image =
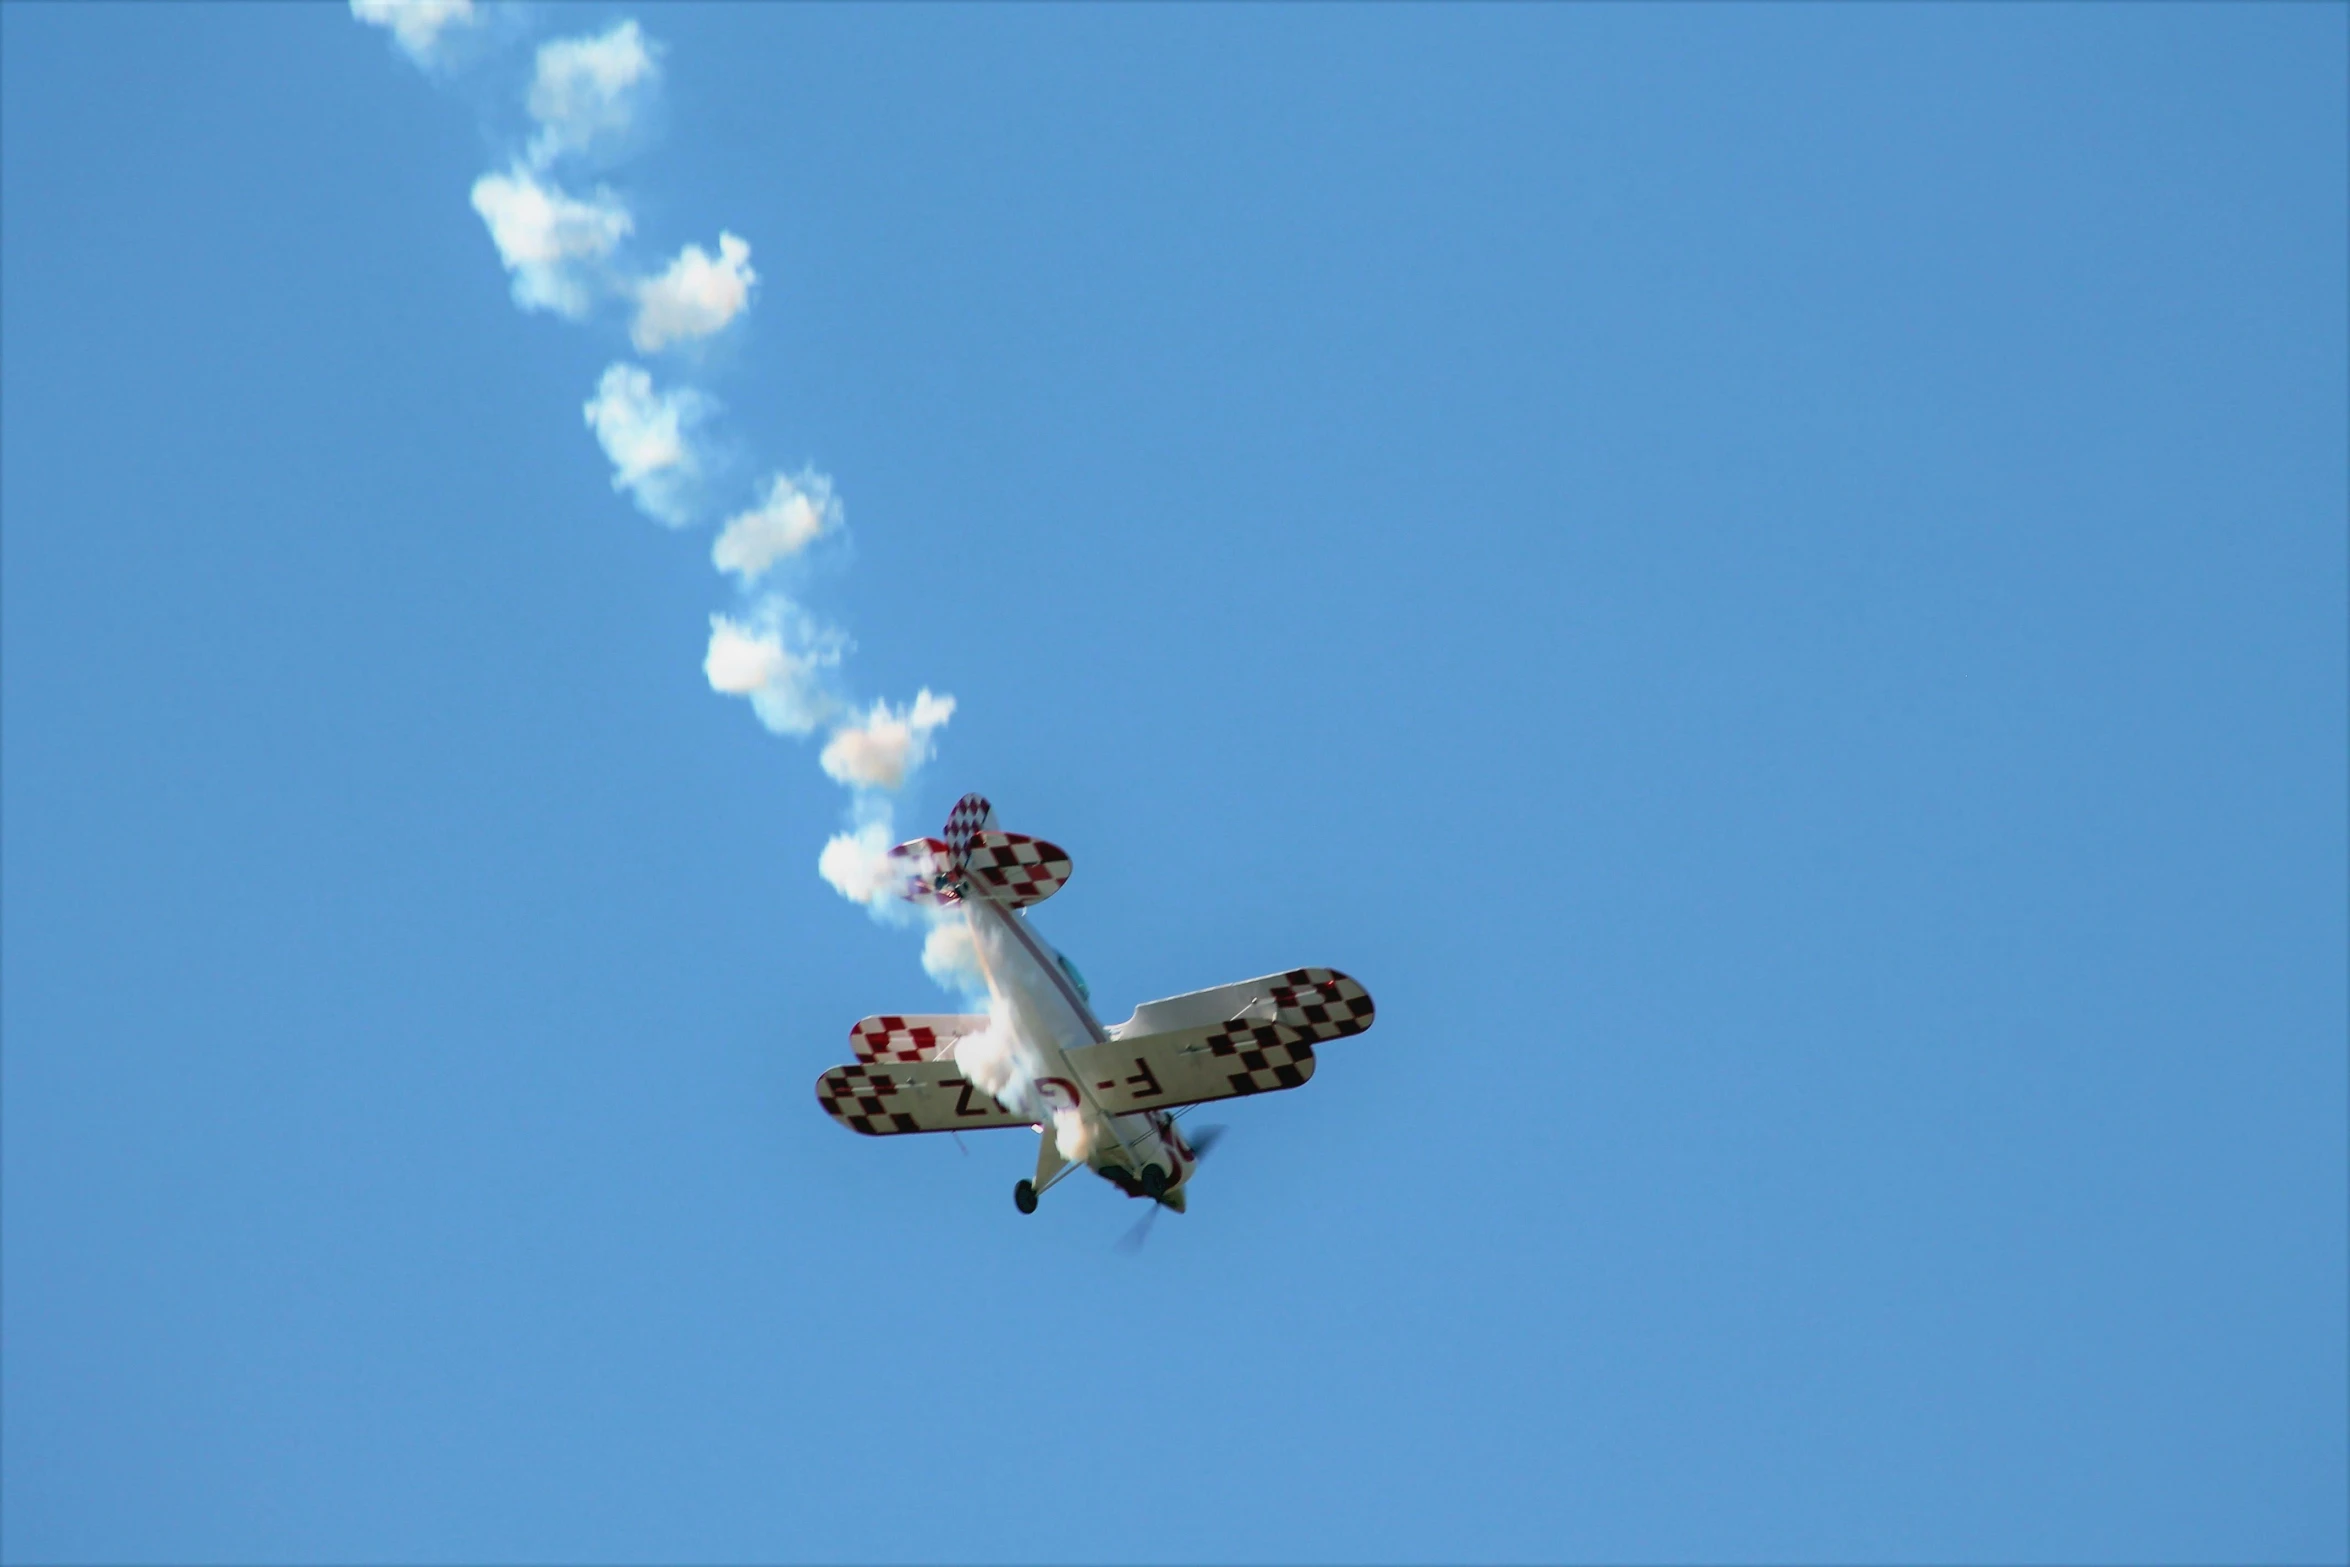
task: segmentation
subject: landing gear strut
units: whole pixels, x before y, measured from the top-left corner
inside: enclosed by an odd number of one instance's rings
[[[1145,1166],[1141,1173],[1140,1182],[1143,1195],[1156,1201],[1164,1196],[1168,1185],[1168,1172],[1158,1164],[1154,1163]]]
[[[1013,1194],[1016,1207],[1023,1214],[1031,1214],[1036,1211],[1038,1204],[1038,1194],[1032,1182],[1025,1178],[1016,1183]]]

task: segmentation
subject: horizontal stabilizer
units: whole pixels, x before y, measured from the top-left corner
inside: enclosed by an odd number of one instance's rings
[[[1069,878],[1073,867],[1066,851],[1049,842],[1019,834],[983,829],[972,834],[968,854],[968,874],[988,898],[1017,907],[1032,905],[1052,896]]]
[[[963,1077],[953,1060],[930,1060],[901,1064],[866,1063],[832,1068],[820,1077],[815,1094],[825,1112],[853,1130],[866,1135],[956,1131],[1032,1125],[1032,1119],[1005,1109],[975,1084]]]
[[[859,1020],[850,1031],[853,1052],[859,1061],[891,1063],[934,1059],[958,1038],[984,1030],[990,1021],[985,1014],[958,1015],[879,1015]]]
[[[947,907],[959,900],[953,888],[953,866],[947,844],[937,839],[923,838],[896,845],[888,854],[890,885],[899,897],[916,904],[935,907]]]

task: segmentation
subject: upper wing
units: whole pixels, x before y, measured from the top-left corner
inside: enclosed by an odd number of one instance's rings
[[[935,1059],[902,1064],[864,1063],[832,1068],[819,1078],[815,1093],[825,1112],[853,1130],[868,1135],[953,1131],[1031,1125],[1031,1119],[1008,1111],[963,1076],[954,1061]]]
[[[1365,1031],[1375,1019],[1374,1005],[1361,984],[1339,971],[1311,967],[1145,1005],[1106,1042],[1067,1052],[1067,1060],[1105,1112],[1122,1113],[1295,1087],[1309,1079],[1315,1068],[1314,1045]],[[1202,1012],[1216,1021],[1198,1021]]]

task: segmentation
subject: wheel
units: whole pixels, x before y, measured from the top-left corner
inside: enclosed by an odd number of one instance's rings
[[[1168,1172],[1156,1163],[1145,1166],[1141,1174],[1140,1183],[1144,1195],[1154,1200],[1162,1198],[1168,1188]]]
[[[1015,1205],[1022,1214],[1030,1214],[1036,1211],[1038,1204],[1038,1193],[1030,1180],[1022,1179],[1016,1183],[1014,1190]]]

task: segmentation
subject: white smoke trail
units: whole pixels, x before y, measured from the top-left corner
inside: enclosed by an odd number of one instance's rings
[[[714,691],[746,697],[760,721],[773,732],[797,738],[812,734],[837,710],[838,704],[826,686],[831,672],[839,666],[845,649],[845,637],[815,621],[781,595],[767,595],[744,620],[713,614],[704,671]]]
[[[887,819],[877,819],[831,837],[819,855],[818,869],[823,878],[844,897],[882,913],[894,904],[894,879],[886,856],[896,840]]]
[[[715,401],[694,388],[682,387],[656,393],[650,373],[635,365],[616,363],[604,370],[595,395],[583,407],[583,415],[614,468],[613,487],[629,491],[641,511],[670,527],[686,527],[694,521],[702,465],[689,434],[717,411]]]
[[[1052,1114],[1057,1149],[1063,1159],[1071,1163],[1081,1163],[1089,1160],[1096,1144],[1095,1126],[1078,1107],[1056,1107]]]
[[[665,272],[637,284],[638,314],[630,337],[640,352],[655,352],[674,342],[709,337],[722,330],[748,306],[750,289],[758,279],[749,265],[750,245],[732,233],[722,231],[716,260],[696,245],[687,244]]]
[[[752,586],[777,562],[796,555],[821,536],[842,527],[842,509],[828,477],[807,468],[797,476],[771,475],[765,497],[753,508],[734,515],[724,525],[712,549],[713,564],[721,571],[734,573],[742,587]]]
[[[1041,1118],[1037,1080],[1042,1075],[1036,1053],[1022,1047],[1013,1018],[999,1005],[991,1005],[989,1027],[976,1034],[964,1036],[956,1042],[955,1061],[969,1080],[1014,1113]]]
[[[926,934],[922,955],[923,969],[942,987],[968,994],[985,994],[986,983],[967,924],[961,917],[934,923]]]
[[[518,163],[506,174],[483,174],[472,187],[471,202],[488,227],[503,265],[514,275],[513,298],[524,310],[548,310],[576,321],[589,314],[598,286],[590,264],[602,262],[633,230],[633,218],[615,195],[601,186],[587,199],[574,198]]]
[[[658,47],[647,42],[634,19],[626,19],[601,36],[553,40],[538,50],[526,108],[540,127],[527,151],[533,166],[544,167],[560,156],[610,148],[625,141],[659,81]]]
[[[909,709],[893,709],[885,702],[878,702],[861,722],[850,722],[836,729],[820,755],[820,765],[834,780],[859,789],[894,791],[901,787],[908,773],[932,755],[934,731],[948,723],[956,706],[953,698],[937,696],[923,687]]]
[[[351,10],[359,21],[388,29],[403,52],[420,67],[431,69],[442,64],[441,47],[445,35],[454,29],[471,26],[477,18],[471,0],[351,0]]]
[[[1045,1106],[1037,1083],[1044,1074],[1044,1058],[1022,1034],[1013,1012],[996,1000],[991,1000],[988,1028],[955,1041],[954,1059],[965,1077],[1012,1112],[1052,1124],[1058,1152],[1072,1164],[1089,1158],[1095,1145],[1094,1127],[1081,1110],[1073,1106]]]
[[[690,242],[650,273],[626,264],[638,223],[625,197],[603,182],[582,195],[558,181],[555,170],[575,163],[606,170],[638,143],[661,88],[663,47],[629,17],[598,34],[552,39],[536,48],[523,101],[531,127],[526,143],[475,181],[470,193],[521,309],[588,324],[609,304],[626,306],[628,342],[642,355],[689,351],[726,331],[756,303],[751,242],[729,228],[720,231],[715,255]],[[932,755],[955,700],[922,687],[909,705],[852,701],[840,685],[850,639],[765,582],[843,526],[844,509],[828,476],[806,467],[794,474],[772,471],[760,495],[728,517],[711,550],[713,565],[756,599],[712,616],[703,672],[715,692],[744,698],[769,731],[796,738],[826,733],[819,760],[827,775],[851,789],[850,828],[831,837],[819,855],[818,871],[840,894],[877,912],[895,909],[886,852],[895,840],[890,800]],[[583,419],[613,467],[613,485],[664,527],[685,528],[703,520],[726,473],[703,439],[721,404],[690,382],[660,386],[646,366],[616,359],[582,407]],[[356,20],[388,30],[400,51],[429,72],[452,68],[451,39],[482,20],[469,0],[349,0]],[[925,966],[944,986],[968,989],[980,966],[966,936],[960,949],[939,924],[924,945]]]
[[[989,1028],[956,1041],[955,1060],[966,1077],[1013,1113],[1051,1126],[1061,1158],[1075,1164],[1089,1159],[1096,1145],[1095,1124],[1078,1105],[1046,1104],[1038,1084],[1045,1074],[1045,1058],[1021,1033],[1016,1023],[991,1005]]]

